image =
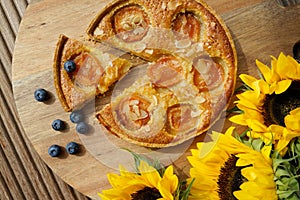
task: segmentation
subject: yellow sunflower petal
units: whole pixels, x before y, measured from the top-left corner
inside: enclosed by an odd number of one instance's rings
[[[288,65],[287,61],[287,57],[281,52],[278,57],[277,62],[276,69],[278,74],[280,75],[281,79],[285,79],[287,78],[287,74],[288,74],[294,71],[295,69],[290,68]]]
[[[236,163],[236,166],[246,166],[252,164],[250,160],[247,158],[248,155],[247,154],[245,158],[245,156],[241,156],[243,155],[241,154],[236,156],[240,157],[239,158]]]
[[[273,143],[274,141],[274,137],[273,133],[269,131],[265,132],[255,132],[251,130],[246,133],[248,137],[256,139],[260,138],[258,139],[260,139],[267,145],[269,145]]]
[[[279,139],[277,144],[275,146],[275,150],[276,150],[283,156],[285,154],[286,150],[286,148],[292,139],[300,136],[300,132],[296,131],[289,130],[288,128],[284,128],[283,133],[283,134],[282,138]]]
[[[167,186],[168,183],[164,183],[169,181],[165,180],[161,182],[160,182],[158,186],[160,193],[162,197],[163,198],[159,198],[162,200],[173,200],[174,198],[173,194],[171,192]]]
[[[263,133],[267,132],[267,128],[264,124],[264,123],[255,119],[247,119],[246,121],[248,125],[248,127],[252,129],[255,132],[259,132]]]
[[[108,179],[110,183],[112,186],[113,187],[119,187],[123,186],[126,181],[124,183],[121,179],[120,181],[120,176],[119,176],[116,174],[107,174]]]
[[[269,126],[268,129],[270,132],[274,133],[274,135],[278,135],[278,137],[273,138],[276,140],[280,138],[284,129],[284,127],[279,125],[273,124]]]
[[[268,146],[264,146],[261,150],[262,155],[263,155],[266,160],[270,159],[270,155],[272,150],[272,146],[270,145]]]
[[[283,79],[296,79],[299,77],[298,70],[298,65],[297,61],[292,58],[291,56],[287,56],[282,53],[280,53],[280,54],[277,61],[277,69],[278,73],[281,77]]]
[[[163,178],[161,182],[161,185],[165,188],[171,193],[173,194],[176,190],[178,185],[178,178],[175,174],[174,176],[174,171],[172,166],[169,166],[166,170],[163,176]]]
[[[260,111],[260,110],[263,105],[265,98],[265,94],[261,93],[257,96],[257,92],[255,91],[247,91],[237,95],[235,96],[240,100],[234,101],[236,102],[238,107],[243,107],[249,109]]]
[[[289,67],[295,69],[295,71],[293,71],[287,75],[288,77],[289,78],[293,80],[300,80],[300,66],[298,62],[291,56],[288,55],[287,58],[287,62],[289,63]]]
[[[273,82],[269,87],[269,94],[273,94],[275,91],[277,87],[277,82]]]
[[[232,136],[234,131],[234,130],[237,128],[232,126],[230,127],[226,130],[225,135],[230,136]]]
[[[273,171],[271,171],[271,174],[267,174],[266,171],[260,169],[256,169],[253,167],[246,167],[241,170],[242,175],[249,181],[252,181],[258,183],[264,184],[266,185],[265,189],[266,188],[269,186],[274,187],[274,180],[273,180],[266,176],[268,175],[273,176]]]
[[[262,115],[260,110],[256,109],[250,109],[240,104],[237,105],[237,106],[239,109],[243,111],[244,119],[248,119],[251,118],[256,119],[260,121],[263,121],[264,119],[263,115]]]
[[[229,118],[230,121],[237,124],[246,126],[247,124],[247,123],[244,117],[244,114],[238,114],[240,115],[235,115]]]
[[[276,186],[274,182],[272,188],[264,187],[264,189],[261,188],[261,184],[257,184],[256,182],[249,181],[244,183],[239,187],[244,191],[245,191],[245,195],[247,192],[248,196],[250,196],[254,198],[252,199],[258,198],[266,200],[275,200],[277,199],[276,190]],[[267,186],[267,183],[266,185],[263,186]],[[267,193],[269,194],[266,194]]]
[[[284,92],[288,89],[292,82],[292,80],[283,80],[278,82],[277,83],[275,89],[275,94],[280,94]]]
[[[263,76],[267,83],[268,82],[270,85],[271,83],[272,72],[270,68],[258,60],[256,60],[256,64]]]
[[[158,172],[154,167],[150,166],[144,161],[140,161],[139,171],[141,174],[141,176],[145,178],[145,181],[147,181],[149,187],[151,187],[156,188],[158,184],[161,179],[161,178]]]
[[[235,197],[239,200],[261,200],[261,199],[250,196],[245,192],[241,190],[237,191],[236,191],[233,193]]]
[[[242,74],[239,76],[242,81],[247,85],[253,89],[252,87],[254,82],[258,80],[254,77],[246,74]]]
[[[300,133],[300,115],[287,115],[286,117],[285,115],[284,121],[287,128],[294,131],[299,131]]]
[[[255,90],[258,98],[260,94],[260,93],[267,94],[269,94],[269,84],[263,80],[259,80],[253,83],[254,92]]]
[[[300,115],[300,108],[297,108],[295,109],[290,112],[290,115]]]
[[[273,56],[270,57],[272,58],[271,62],[272,78],[271,77],[272,81],[271,82],[273,83],[278,81],[281,80],[279,73],[278,75],[278,71],[277,67],[278,69],[277,65],[278,67],[277,62],[278,64],[277,58],[276,58]]]
[[[292,110],[289,115],[285,116],[284,121],[287,128],[293,131],[297,131],[300,132],[300,108],[295,108],[297,109]]]
[[[283,151],[287,146],[288,145],[290,141],[286,140],[279,140],[277,144],[275,146],[275,150],[279,152],[281,156],[284,156],[285,152],[286,151]]]

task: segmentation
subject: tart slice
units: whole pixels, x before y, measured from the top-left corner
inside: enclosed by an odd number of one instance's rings
[[[132,63],[126,60],[107,52],[105,52],[99,47],[95,47],[93,44],[85,43],[79,40],[71,39],[64,35],[60,35],[57,46],[54,58],[53,73],[54,71],[54,82],[58,97],[65,111],[71,111],[82,106],[87,102],[95,98],[97,95],[102,94],[109,90],[110,86],[119,79],[132,67]]]

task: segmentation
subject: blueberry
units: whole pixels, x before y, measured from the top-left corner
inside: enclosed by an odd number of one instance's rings
[[[79,144],[78,144],[75,142],[71,142],[66,145],[66,149],[69,154],[74,154],[78,153],[80,148]]]
[[[51,145],[48,150],[48,154],[52,157],[58,157],[61,152],[61,147],[57,145]]]
[[[88,132],[89,128],[87,123],[83,122],[79,122],[76,126],[76,131],[81,134],[84,134]]]
[[[40,102],[43,102],[49,99],[49,95],[47,91],[44,89],[38,88],[40,89],[35,90],[34,95],[35,99]]]
[[[70,118],[71,122],[76,123],[78,123],[84,120],[84,115],[79,111],[74,111],[70,114]]]
[[[52,124],[52,128],[57,131],[60,131],[65,129],[65,124],[62,120],[58,119],[57,119],[53,121]]]
[[[76,63],[72,60],[67,60],[64,64],[64,69],[69,73],[74,72],[76,68]]]

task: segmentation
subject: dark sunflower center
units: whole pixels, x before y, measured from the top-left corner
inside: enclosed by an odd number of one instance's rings
[[[132,194],[131,195],[132,200],[156,200],[163,197],[161,196],[160,192],[155,188],[146,187],[144,188],[143,189],[136,192]]]
[[[267,95],[263,109],[263,113],[264,117],[265,125],[268,126],[272,124],[276,124],[278,125],[285,126],[284,120],[285,116],[289,114],[290,112],[291,111],[299,107],[300,107],[300,82],[293,81],[289,89],[282,93],[278,95],[274,94],[271,95]]]
[[[218,184],[219,190],[218,188],[218,193],[220,200],[237,200],[237,199],[233,194],[234,191],[236,191],[240,190],[240,185],[248,180],[242,176],[241,171],[244,167],[238,167],[237,168],[236,163],[238,159],[236,156],[232,155],[229,158],[222,167],[220,171],[220,174],[218,178]]]

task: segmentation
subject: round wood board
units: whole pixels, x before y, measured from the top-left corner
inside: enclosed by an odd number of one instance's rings
[[[13,60],[13,87],[16,104],[21,122],[29,139],[37,152],[52,170],[65,181],[80,192],[94,199],[98,199],[97,193],[110,187],[106,174],[112,172],[117,173],[119,164],[125,165],[128,169],[132,169],[134,162],[130,154],[121,148],[126,148],[158,158],[165,164],[173,163],[178,169],[182,169],[184,174],[188,174],[189,168],[186,157],[190,153],[189,149],[195,147],[196,142],[202,140],[204,136],[175,147],[158,150],[153,150],[132,145],[104,132],[95,119],[93,113],[93,105],[87,109],[88,122],[92,127],[92,131],[86,135],[81,135],[75,132],[75,125],[70,122],[68,113],[64,112],[57,98],[53,82],[52,68],[54,53],[59,34],[64,34],[72,39],[86,37],[85,31],[90,22],[95,16],[108,2],[99,0],[44,0],[29,6],[22,21],[17,38]],[[255,65],[256,58],[266,63],[270,62],[270,55],[278,56],[281,51],[290,55],[293,43],[300,39],[300,23],[292,23],[300,20],[299,7],[284,10],[276,5],[275,1],[262,1],[258,0],[246,2],[241,0],[223,7],[219,0],[207,0],[207,3],[217,10],[232,33],[238,54],[238,73],[247,73],[257,76],[257,71]],[[64,147],[71,141],[78,142],[81,146],[81,153],[77,155],[70,155],[64,150],[62,156],[54,159],[48,155],[48,147],[54,143]],[[52,98],[45,103],[37,102],[34,98],[33,93],[38,88],[44,88],[50,92]],[[62,132],[53,131],[51,124],[54,119],[63,119],[68,125],[67,130]],[[226,118],[221,118],[213,130],[221,130],[231,125]],[[108,102],[109,96],[104,98],[103,103]]]

